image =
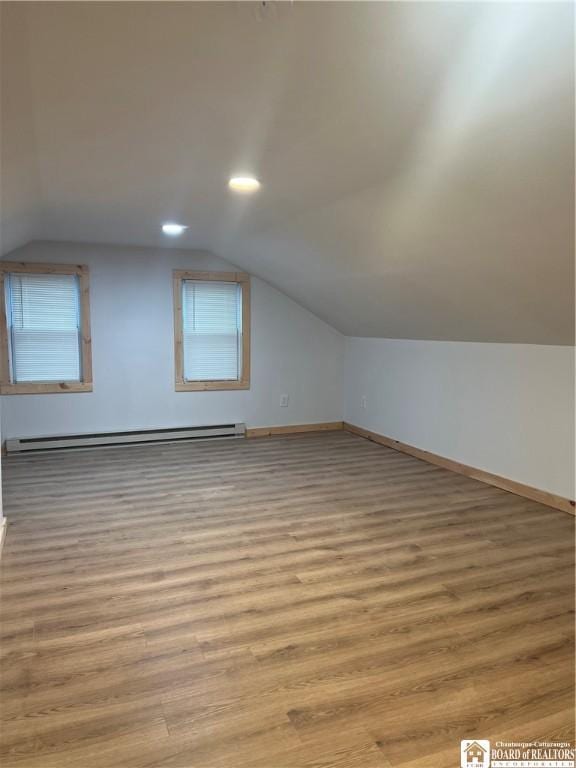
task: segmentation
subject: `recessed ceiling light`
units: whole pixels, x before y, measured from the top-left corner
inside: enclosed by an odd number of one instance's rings
[[[166,235],[173,236],[178,236],[182,234],[188,227],[177,223],[166,223],[162,225],[162,230]]]
[[[237,192],[242,192],[249,193],[257,191],[260,187],[260,181],[254,177],[248,176],[239,176],[237,177],[232,177],[229,181],[229,188]]]

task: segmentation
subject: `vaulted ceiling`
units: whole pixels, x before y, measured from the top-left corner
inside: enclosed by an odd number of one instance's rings
[[[190,226],[177,247],[209,249],[275,285],[346,334],[403,338],[572,344],[574,332],[574,66],[572,3],[393,2],[367,3],[2,2],[2,252],[35,238],[153,246],[170,245],[159,230],[163,220],[178,220]],[[231,195],[226,186],[229,175],[252,172],[262,180],[261,192],[251,198]]]

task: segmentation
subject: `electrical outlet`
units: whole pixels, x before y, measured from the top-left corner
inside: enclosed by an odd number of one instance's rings
[[[280,406],[283,407],[287,407],[289,403],[289,395],[287,394],[282,394],[280,398]]]
[[[361,398],[361,408],[365,409],[367,406],[367,399],[366,395],[363,395]]]

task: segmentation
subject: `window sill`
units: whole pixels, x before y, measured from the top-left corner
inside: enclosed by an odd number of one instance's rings
[[[250,387],[250,382],[241,380],[239,381],[226,381],[222,380],[218,381],[176,382],[175,389],[177,392],[190,391],[205,391],[228,390],[248,390]]]
[[[41,394],[70,393],[93,392],[93,382],[30,382],[28,383],[4,384],[0,385],[0,395]]]

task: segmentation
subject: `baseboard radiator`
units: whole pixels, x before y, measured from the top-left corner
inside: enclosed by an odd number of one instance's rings
[[[223,424],[210,426],[202,426],[139,430],[114,432],[48,436],[42,437],[10,438],[6,440],[5,446],[7,454],[12,454],[35,451],[60,449],[87,448],[148,443],[153,443],[212,439],[241,438],[245,437],[246,432],[245,423],[237,424]]]

